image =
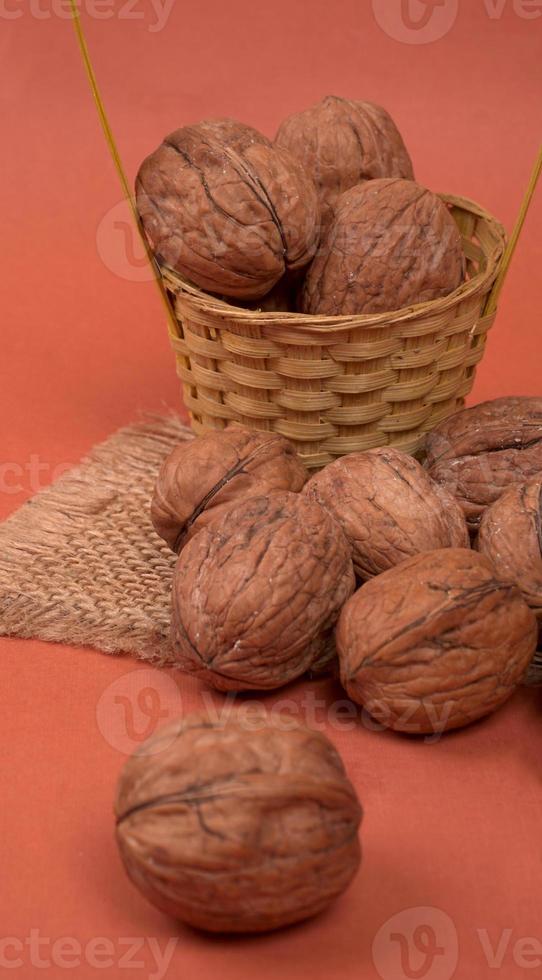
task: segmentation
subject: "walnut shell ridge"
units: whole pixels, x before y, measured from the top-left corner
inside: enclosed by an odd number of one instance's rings
[[[523,677],[535,653],[538,633],[536,619],[516,587],[500,580],[486,557],[468,549],[448,549],[425,553],[408,560],[366,583],[346,604],[339,619],[336,636],[342,682],[352,699],[363,706],[382,724],[398,731],[433,734],[468,724],[495,710],[507,700]]]
[[[525,600],[537,616],[540,625],[542,621],[542,474],[523,485],[511,487],[486,509],[481,519],[476,548],[491,561],[501,579],[516,584]]]
[[[316,250],[319,236],[319,207],[313,182],[296,159],[252,128],[231,120],[210,120],[174,131],[143,163],[136,178],[136,202],[146,236],[157,258],[203,289],[230,297],[258,298],[270,291],[286,272],[302,268],[310,262]]]
[[[316,664],[320,670],[324,651],[334,652],[328,640],[343,604],[356,588],[349,544],[335,521],[317,504],[297,494],[277,492],[265,497],[254,497],[232,506],[223,516],[202,529],[184,548],[174,571],[173,590],[172,645],[178,666],[221,690],[259,690],[279,687],[299,676]]]
[[[281,730],[270,719],[256,730],[244,728],[240,721],[231,717],[222,725],[192,716],[167,725],[139,748],[125,764],[118,783],[115,806],[117,842],[127,874],[144,896],[162,911],[193,926],[211,931],[250,932],[269,930],[305,919],[321,911],[348,886],[361,861],[358,833],[362,810],[337,752],[325,736],[300,726]]]
[[[309,475],[289,441],[278,434],[254,431],[237,426],[221,431],[212,431],[176,447],[165,460],[159,472],[151,504],[151,520],[157,532],[177,554],[194,534],[213,519],[221,515],[237,500],[278,490],[297,492],[301,490]]]
[[[314,315],[350,315],[389,312],[444,297],[456,289],[464,279],[465,263],[461,237],[457,226],[447,207],[438,196],[412,181],[397,179],[371,180],[348,191],[339,198],[332,221],[323,237],[318,253],[307,272],[301,296],[302,312]]]
[[[440,423],[428,436],[426,442],[426,462],[430,475],[455,495],[463,509],[470,528],[475,530],[486,507],[493,503],[510,486],[524,483],[542,471],[542,397],[506,397],[485,402],[459,412]]]
[[[341,457],[310,478],[302,493],[316,501],[330,513],[341,526],[352,547],[353,562],[357,577],[366,580],[421,552],[448,547],[469,547],[469,534],[462,511],[452,495],[431,479],[423,468],[413,457],[391,447],[376,449]]]
[[[376,178],[397,177],[413,179],[414,175],[411,160],[400,133],[388,112],[382,107],[369,102],[351,100],[334,96],[328,96],[314,106],[290,116],[281,123],[275,139],[276,144],[287,149],[298,158],[315,183],[321,208],[323,227],[331,220],[338,199],[343,192],[364,181]]]

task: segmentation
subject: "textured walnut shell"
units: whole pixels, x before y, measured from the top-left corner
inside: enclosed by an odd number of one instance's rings
[[[318,253],[307,273],[301,298],[302,311],[315,315],[340,315],[388,312],[446,296],[460,285],[464,276],[464,258],[460,233],[447,207],[436,195],[412,181],[398,179],[371,180],[348,191],[339,199],[333,220],[324,236]]]
[[[292,115],[282,122],[276,136],[276,144],[286,148],[298,158],[314,181],[319,197],[323,226],[328,224],[338,199],[343,192],[368,179],[391,177],[414,178],[412,163],[400,133],[391,117],[385,109],[369,102],[351,100],[334,96],[327,96],[322,101],[306,110]]]
[[[287,271],[304,267],[315,253],[319,234],[319,208],[313,183],[296,159],[251,128],[230,120],[211,120],[177,130],[166,138],[156,151],[143,162],[136,180],[137,207],[150,245],[159,259],[202,288],[231,297],[256,298],[265,295]]]
[[[339,526],[318,504],[292,493],[274,493],[266,497],[254,497],[233,506],[222,517],[200,531],[183,550],[174,572],[172,634],[173,648],[179,665],[221,690],[265,689],[279,687],[305,672],[314,663],[321,667],[322,653],[329,648],[329,634],[345,601],[354,591],[355,579],[348,543]]]
[[[451,416],[435,428],[428,436],[426,442],[426,462],[431,476],[446,487],[455,495],[463,509],[471,529],[475,529],[485,508],[499,498],[503,491],[515,484],[521,484],[542,471],[542,397],[507,397],[482,403]]]
[[[359,578],[366,580],[421,552],[448,547],[469,547],[469,535],[462,511],[455,499],[442,487],[434,482],[412,457],[393,448],[380,448],[361,453],[355,453],[339,458],[311,478],[302,492],[328,510],[341,526],[352,547],[354,568]]]
[[[542,624],[542,475],[525,484],[511,488],[503,493],[483,514],[476,546],[492,563],[501,579],[516,584],[525,599]]]
[[[351,698],[364,706],[379,722],[396,730],[417,733],[437,732],[463,726],[495,710],[510,696],[525,673],[536,649],[538,629],[535,617],[515,586],[502,582],[486,557],[467,549],[448,549],[425,553],[408,560],[367,583],[347,602],[340,616],[336,634],[342,682]]]
[[[360,863],[358,830],[362,810],[338,753],[324,735],[290,723],[285,731],[270,719],[244,729],[240,719],[230,718],[223,724],[191,716],[166,726],[140,747],[125,764],[119,780],[115,806],[118,846],[128,875],[144,896],[164,912],[193,926],[212,931],[244,932],[270,930],[307,918],[322,910],[348,886]]]
[[[211,432],[176,447],[163,463],[158,476],[151,505],[151,518],[155,529],[174,551],[179,552],[195,533],[217,516],[222,515],[236,500],[277,490],[300,491],[309,475],[290,443],[279,435],[236,427],[222,431]]]

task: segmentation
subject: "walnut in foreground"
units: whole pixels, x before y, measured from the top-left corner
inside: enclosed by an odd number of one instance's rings
[[[307,266],[316,251],[319,234],[319,208],[314,185],[297,160],[251,127],[228,119],[206,121],[179,129],[165,138],[161,145],[143,162],[136,180],[137,206],[146,235],[157,258],[203,289],[231,297],[257,298],[265,295],[284,274]]]
[[[316,105],[290,116],[281,123],[276,136],[276,144],[289,150],[302,164],[315,183],[320,203],[323,227],[330,222],[338,197],[345,191],[366,180],[389,177],[414,178],[412,163],[400,133],[388,112],[382,107],[369,102],[351,100],[334,96],[327,96]]]
[[[221,431],[212,431],[176,447],[163,463],[158,476],[151,505],[151,517],[154,529],[177,554],[194,534],[214,518],[222,515],[234,501],[276,490],[300,491],[309,476],[291,443],[278,434],[258,432],[237,426]]]
[[[463,509],[471,529],[475,530],[486,507],[493,503],[510,486],[523,483],[542,471],[542,397],[506,397],[485,402],[462,411],[448,418],[429,433],[426,442],[427,465],[431,476],[446,487],[455,495]]]
[[[120,777],[116,795],[117,841],[127,874],[144,896],[162,911],[193,926],[212,931],[251,932],[270,930],[296,922],[320,912],[349,885],[361,861],[358,833],[362,810],[337,752],[325,736],[302,727],[281,730],[269,721],[256,730],[247,730],[234,718],[221,725],[191,716],[167,726],[142,745],[126,763]]]
[[[409,180],[385,179],[369,181],[348,191],[339,198],[333,220],[324,236],[319,250],[306,275],[301,301],[303,312],[314,315],[350,315],[389,312],[446,296],[459,286],[464,276],[464,255],[459,230],[447,207],[437,195]]]
[[[329,637],[344,603],[354,590],[355,580],[349,544],[335,521],[316,503],[294,493],[278,493],[247,499],[231,506],[224,515],[197,533],[182,551],[173,574],[172,646],[179,666],[221,690],[255,690],[275,688],[284,685],[315,665],[321,670],[323,653],[333,653]]]
[[[348,455],[338,459],[313,476],[304,487],[303,494],[319,503],[338,521],[351,545],[355,571],[359,578],[366,580],[421,552],[448,547],[469,547],[469,535],[462,511],[452,495],[432,480],[420,464],[410,456],[398,450],[388,447]]]
[[[538,476],[524,485],[513,487],[503,493],[485,512],[482,517],[476,546],[493,564],[500,579],[516,584],[525,599],[542,624],[542,476]]]
[[[524,675],[535,652],[538,632],[536,619],[516,587],[500,580],[486,557],[466,549],[446,549],[422,554],[406,561],[365,584],[344,607],[339,620],[336,635],[342,682],[352,699],[363,706],[386,727],[412,733],[433,733],[460,727],[490,713],[506,701]]]

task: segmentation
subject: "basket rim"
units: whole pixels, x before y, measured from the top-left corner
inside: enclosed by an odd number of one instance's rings
[[[173,291],[178,299],[190,306],[215,317],[217,329],[221,327],[220,320],[249,325],[292,327],[308,333],[328,333],[331,327],[335,330],[348,330],[354,327],[368,327],[407,322],[418,318],[446,313],[460,302],[481,293],[492,284],[498,274],[498,267],[506,246],[507,236],[504,226],[490,213],[469,198],[440,192],[439,197],[447,204],[460,208],[485,220],[491,228],[497,240],[493,248],[484,251],[487,261],[487,268],[461,284],[456,290],[441,298],[382,313],[332,316],[326,315],[318,316],[296,312],[269,312],[238,307],[207,293],[183,278],[178,272],[157,262],[160,274],[167,288]],[[227,328],[228,322],[222,325]]]

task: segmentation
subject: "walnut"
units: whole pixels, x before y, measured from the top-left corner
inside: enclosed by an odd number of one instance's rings
[[[439,197],[412,181],[397,179],[371,180],[348,191],[339,198],[333,220],[324,236],[318,253],[306,275],[301,301],[302,311],[314,315],[339,315],[387,312],[446,296],[459,286],[464,276],[464,258],[460,233],[448,209]]]
[[[492,562],[500,579],[516,584],[525,599],[542,624],[542,474],[523,485],[511,487],[500,496],[482,515],[476,548]]]
[[[367,583],[346,604],[340,616],[336,636],[342,682],[351,698],[364,706],[378,721],[396,730],[417,733],[437,732],[463,726],[495,710],[510,696],[525,673],[538,643],[536,618],[516,587],[500,580],[486,557],[467,549],[444,549],[417,555]]]
[[[158,476],[151,505],[151,518],[156,531],[174,551],[179,552],[195,533],[216,516],[221,515],[237,500],[277,490],[300,491],[309,475],[291,443],[278,434],[249,430],[239,426],[220,431],[213,431],[176,447],[163,463]]]
[[[392,448],[379,448],[361,453],[354,453],[338,459],[313,476],[305,486],[303,493],[320,504],[339,522],[352,546],[354,567],[357,575],[364,580],[375,576],[417,553],[447,547],[469,547],[469,535],[461,508],[445,489],[431,479],[423,468],[411,456]]]
[[[156,151],[143,162],[136,180],[137,207],[150,245],[159,259],[202,288],[231,297],[256,298],[265,295],[286,272],[304,267],[315,254],[319,233],[319,208],[313,183],[296,159],[253,129],[231,120],[212,120],[179,129],[167,137]]]
[[[346,775],[340,756],[325,736],[289,722],[287,731],[271,720],[244,728],[240,719],[231,718],[223,725],[192,716],[166,726],[135,751],[122,770],[116,794],[117,840],[124,866],[133,883],[149,901],[166,913],[193,926],[216,932],[254,932],[274,929],[307,918],[322,910],[348,886],[360,863],[358,831],[362,812],[354,789]]]
[[[367,179],[393,177],[414,178],[412,164],[402,138],[393,120],[385,109],[375,104],[332,96],[328,96],[319,103],[304,111],[292,115],[282,122],[276,136],[276,144],[286,148],[298,158],[314,181],[318,193],[324,227],[330,222],[338,198],[345,191]]]
[[[349,546],[339,526],[318,504],[291,492],[278,493],[243,500],[229,508],[223,516],[202,529],[184,548],[174,571],[172,635],[173,647],[179,665],[221,690],[266,689],[282,686],[317,664],[321,669],[323,653],[329,649],[329,634],[346,599],[354,592],[355,580]]]
[[[426,460],[431,476],[454,493],[463,509],[471,529],[475,530],[486,507],[498,499],[502,492],[512,485],[522,483],[542,471],[542,397],[507,397],[482,403],[451,416],[435,428],[428,436],[426,442]]]

